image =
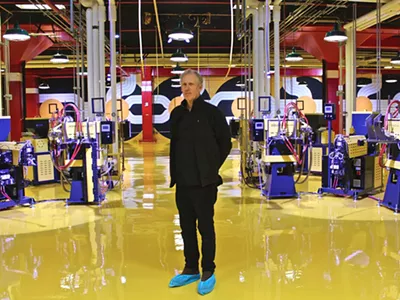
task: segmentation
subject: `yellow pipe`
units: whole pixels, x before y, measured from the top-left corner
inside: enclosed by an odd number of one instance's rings
[[[163,43],[162,37],[161,34],[161,30],[159,20],[159,18],[157,4],[156,0],[153,0],[154,7],[156,19],[158,35],[159,36],[160,46],[161,50],[162,58],[164,58]]]

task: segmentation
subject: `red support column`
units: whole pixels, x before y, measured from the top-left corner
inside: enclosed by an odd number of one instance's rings
[[[39,110],[40,106],[39,99],[39,91],[38,87],[39,83],[38,81],[38,77],[32,74],[26,73],[25,79],[26,93],[26,117],[31,118],[39,116]]]
[[[152,103],[153,105],[152,96],[152,67],[145,67],[144,72],[142,75],[142,138],[141,142],[155,142],[153,135],[153,110]]]
[[[340,118],[343,118],[342,113],[342,103],[340,103],[339,98],[337,93],[339,86],[339,72],[337,63],[326,63],[326,69],[325,67],[326,77],[326,103],[334,103],[336,106],[336,119],[332,123],[332,127],[333,131],[338,134],[343,132],[339,132],[339,122]]]
[[[9,103],[10,114],[11,118],[11,141],[20,141],[22,129],[23,128],[22,124],[23,120],[22,105],[22,64],[14,64],[10,66],[10,81],[9,85],[12,98]]]

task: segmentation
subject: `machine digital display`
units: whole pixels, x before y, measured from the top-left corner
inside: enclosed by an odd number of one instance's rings
[[[111,125],[109,124],[102,124],[101,129],[102,132],[110,132],[111,128]]]
[[[327,120],[335,120],[336,118],[336,113],[335,104],[333,103],[325,103],[324,106],[324,119]]]
[[[255,125],[255,129],[263,129],[264,127],[264,123],[262,122],[256,122]]]

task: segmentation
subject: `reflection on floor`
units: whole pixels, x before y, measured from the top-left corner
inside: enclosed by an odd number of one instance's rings
[[[168,281],[183,265],[183,247],[174,199],[174,190],[168,188],[168,148],[152,145],[142,145],[130,150],[135,156],[127,159],[122,192],[110,192],[101,207],[77,206],[66,207],[62,201],[40,202],[33,208],[20,208],[0,212],[0,299],[182,299],[198,299],[196,284],[176,289],[168,289]],[[377,205],[373,199],[365,199],[355,203],[350,199],[326,196],[321,199],[312,194],[304,194],[301,198],[267,201],[261,197],[259,191],[240,186],[238,176],[238,156],[230,156],[222,170],[225,183],[220,189],[215,218],[217,234],[217,285],[215,291],[206,297],[210,299],[336,299],[400,299],[400,222],[393,212]],[[67,194],[57,185],[29,188],[27,192],[38,200],[67,198]],[[319,178],[313,177],[299,190],[315,192],[319,185]]]

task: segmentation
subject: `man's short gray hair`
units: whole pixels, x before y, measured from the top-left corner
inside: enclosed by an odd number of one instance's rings
[[[180,79],[181,83],[182,81],[182,80],[186,75],[193,74],[196,76],[201,86],[203,86],[204,81],[202,75],[201,77],[200,73],[192,69],[187,69],[181,74]]]

